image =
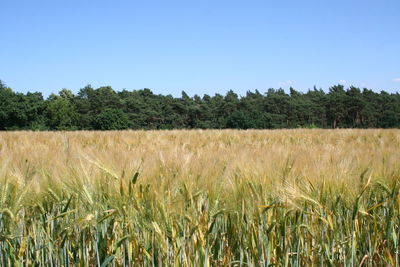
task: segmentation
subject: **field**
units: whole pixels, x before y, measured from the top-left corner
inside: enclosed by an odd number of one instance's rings
[[[230,130],[81,132],[0,132],[0,261],[2,266],[268,266],[399,266],[400,204],[400,130],[304,130],[242,131]]]

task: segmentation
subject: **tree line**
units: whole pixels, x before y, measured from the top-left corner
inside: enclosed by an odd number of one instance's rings
[[[114,91],[110,85],[94,89],[89,85],[83,88],[76,94],[64,88],[57,94],[51,94],[46,100],[40,92],[17,93],[0,81],[0,130],[111,130],[134,129],[223,129],[227,128],[242,129],[316,128],[400,128],[400,94],[382,91],[378,93],[366,88],[361,89],[353,86],[346,88],[340,84],[330,87],[328,92],[315,88],[304,93],[291,88],[287,94],[283,89],[269,89],[264,93],[257,91],[248,91],[245,96],[240,97],[231,90],[224,95],[218,94],[189,97],[183,90],[180,98],[169,95],[154,94],[150,89]]]

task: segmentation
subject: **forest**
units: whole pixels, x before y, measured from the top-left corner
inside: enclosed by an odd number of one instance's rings
[[[264,93],[257,90],[247,92],[245,96],[240,96],[230,89],[225,95],[217,94],[191,97],[183,91],[180,98],[169,95],[154,94],[150,89],[114,91],[110,86],[95,88],[88,84],[75,95],[71,90],[63,89],[58,93],[45,98],[41,92],[18,93],[7,87],[5,83],[0,81],[0,130],[112,130],[135,129],[270,129],[293,128],[400,128],[400,94],[382,91],[378,93],[370,89],[351,86],[346,88],[342,85],[336,85],[329,88],[328,92],[315,88],[304,93],[291,88],[288,93],[281,89],[269,89]]]

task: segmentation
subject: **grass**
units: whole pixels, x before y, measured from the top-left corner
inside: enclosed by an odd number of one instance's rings
[[[108,132],[0,132],[0,262],[2,266],[337,266],[399,266],[400,200],[400,130],[307,130],[246,131],[132,131]]]

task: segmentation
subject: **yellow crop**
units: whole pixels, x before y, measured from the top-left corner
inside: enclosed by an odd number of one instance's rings
[[[0,266],[132,266],[323,266],[399,266],[400,200],[400,130],[314,130],[298,129],[292,130],[229,130],[70,132],[0,132]]]

